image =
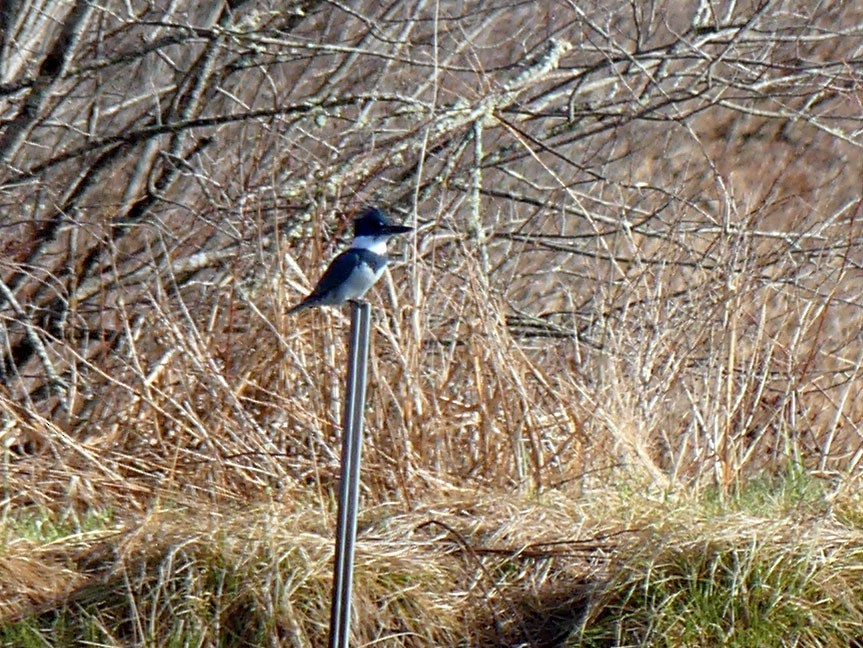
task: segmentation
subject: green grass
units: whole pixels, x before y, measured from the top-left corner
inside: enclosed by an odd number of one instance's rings
[[[811,556],[795,551],[754,544],[741,547],[719,542],[681,547],[663,547],[659,554],[630,562],[623,581],[608,593],[612,596],[600,617],[585,630],[583,638],[586,645],[607,645],[611,641],[634,645],[691,646],[750,646],[835,645],[839,641],[848,641],[850,635],[842,629],[843,608],[827,598],[822,573],[810,563]],[[849,618],[846,626],[859,628],[860,619]],[[813,625],[815,618],[833,619],[830,624]]]
[[[102,510],[90,509],[82,513],[71,511],[60,514],[40,505],[29,508],[6,512],[2,519],[2,534],[8,540],[15,539],[46,543],[76,535],[97,532],[112,528],[115,522],[113,509]]]
[[[863,586],[854,575],[863,561],[863,538],[858,525],[836,523],[825,482],[797,467],[777,476],[754,479],[735,488],[729,497],[719,498],[715,490],[708,490],[699,501],[667,502],[664,515],[656,508],[648,530],[628,552],[618,556],[601,596],[594,601],[582,627],[572,635],[568,645],[600,646],[617,645],[694,646],[812,646],[845,645],[863,634]],[[859,502],[846,509],[845,519],[859,519]]]
[[[744,512],[754,515],[782,515],[793,511],[815,513],[826,509],[827,484],[824,480],[814,476],[799,465],[791,465],[777,474],[754,477],[734,484],[729,495],[723,496],[716,486],[705,487],[703,498],[706,513],[721,514],[730,511]]]

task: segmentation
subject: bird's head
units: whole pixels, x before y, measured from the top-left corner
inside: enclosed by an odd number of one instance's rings
[[[393,224],[383,212],[377,208],[372,207],[364,210],[354,221],[354,235],[356,238],[363,237],[382,239],[412,231],[411,227]]]

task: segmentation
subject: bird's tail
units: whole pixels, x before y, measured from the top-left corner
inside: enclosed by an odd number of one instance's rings
[[[287,310],[287,315],[293,315],[313,307],[317,305],[317,301],[311,298],[307,298]]]

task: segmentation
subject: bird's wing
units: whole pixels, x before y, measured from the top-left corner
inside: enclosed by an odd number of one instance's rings
[[[326,293],[339,285],[361,263],[361,257],[350,250],[346,250],[337,256],[331,263],[317,283],[311,294],[311,297],[319,296]]]

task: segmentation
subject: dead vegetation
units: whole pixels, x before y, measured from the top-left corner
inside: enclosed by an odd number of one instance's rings
[[[360,580],[360,640],[443,646],[461,641],[544,644],[528,626],[561,599],[568,604],[549,646],[590,619],[598,645],[650,639],[650,630],[609,638],[596,604],[629,614],[625,571],[609,573],[609,565],[646,565],[627,538],[626,511],[584,517],[560,503],[590,497],[603,501],[629,489],[697,499],[712,491],[726,504],[752,479],[804,471],[846,494],[860,474],[861,367],[860,60],[863,14],[853,3],[753,2],[721,3],[442,3],[236,2],[214,5],[38,1],[0,9],[0,431],[7,544],[0,567],[3,618],[22,618],[30,611],[76,604],[107,644],[200,635],[202,646],[235,641],[212,631],[213,610],[258,629],[241,641],[317,646],[325,629],[326,572],[280,562],[292,546],[318,568],[326,563],[337,455],[346,318],[333,311],[289,319],[283,314],[344,241],[350,216],[363,203],[377,203],[419,229],[375,295],[375,329],[363,483],[369,523],[409,519],[366,554],[371,576]],[[777,521],[764,546],[784,557],[805,520]],[[127,593],[117,608],[87,607],[106,586]],[[236,599],[213,603],[213,573],[230,579]],[[160,625],[175,604],[200,625]],[[849,523],[839,553],[852,563],[858,536]],[[493,511],[470,505],[470,493],[508,503]],[[679,538],[664,527],[663,557],[682,551]],[[41,521],[32,539],[16,537],[34,510]],[[532,537],[574,548],[571,563]],[[494,546],[509,553],[496,574]],[[543,515],[534,518],[530,503],[546,502]],[[440,636],[423,617],[441,618]],[[668,634],[684,645],[697,635]]]

